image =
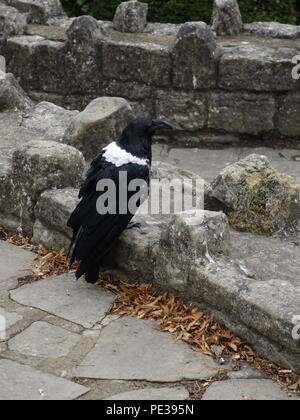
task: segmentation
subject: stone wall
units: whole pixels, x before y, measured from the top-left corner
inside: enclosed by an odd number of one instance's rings
[[[300,55],[300,29],[296,26],[265,23],[256,23],[242,26],[238,15],[233,36],[224,36],[227,26],[229,33],[234,21],[234,8],[229,10],[230,26],[221,13],[227,0],[216,3],[212,28],[202,22],[187,23],[183,25],[145,24],[145,9],[141,14],[139,24],[134,21],[125,22],[126,32],[121,32],[120,9],[115,23],[99,21],[87,16],[71,19],[61,16],[50,19],[45,23],[45,12],[42,19],[29,19],[30,25],[6,25],[7,33],[2,45],[2,51],[7,59],[8,70],[13,73],[33,100],[45,100],[74,109],[81,109],[98,96],[121,96],[130,102],[136,114],[168,119],[176,128],[172,140],[181,143],[231,143],[246,139],[268,139],[291,138],[297,141],[300,137],[299,115],[300,111],[300,79],[292,78],[293,57]],[[20,15],[16,22],[23,22],[24,11],[19,5],[20,1],[14,1],[15,13]],[[4,13],[5,6],[1,6],[0,13],[6,22],[13,11]]]

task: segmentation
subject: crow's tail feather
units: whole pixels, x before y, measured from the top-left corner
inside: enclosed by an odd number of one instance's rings
[[[73,248],[74,250],[74,245],[78,237],[78,232],[79,234],[80,227],[77,227],[73,228],[73,234],[68,251],[67,255],[67,259],[70,259],[70,257],[72,254]],[[74,261],[75,260],[73,260],[72,263],[70,263],[71,266]],[[71,259],[73,257],[72,255]]]
[[[84,273],[85,275],[85,280],[89,283],[95,284],[97,281],[99,277],[100,271],[100,264],[98,263],[90,263],[88,267],[87,268],[83,268],[82,266],[83,264],[79,267],[76,273],[76,278],[79,279]]]
[[[100,266],[98,265],[93,265],[93,266],[89,268],[87,272],[85,274],[85,279],[87,283],[95,284],[99,278],[100,270]]]

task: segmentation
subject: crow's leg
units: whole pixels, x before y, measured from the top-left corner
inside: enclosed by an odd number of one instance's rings
[[[139,228],[141,228],[141,224],[139,223],[130,222],[127,226],[126,229]]]

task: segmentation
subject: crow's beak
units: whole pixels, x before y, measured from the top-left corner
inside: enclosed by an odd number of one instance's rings
[[[154,130],[159,129],[164,129],[171,130],[174,128],[170,124],[164,121],[160,120],[152,120],[152,123]]]

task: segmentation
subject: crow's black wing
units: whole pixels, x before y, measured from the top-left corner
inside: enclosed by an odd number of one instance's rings
[[[100,264],[110,251],[119,235],[124,231],[134,214],[129,211],[120,214],[119,209],[121,205],[128,204],[119,202],[119,190],[125,188],[128,190],[128,184],[133,180],[142,178],[148,186],[150,175],[148,165],[128,164],[117,168],[111,164],[102,161],[100,169],[96,172],[92,172],[86,182],[82,189],[82,199],[69,220],[69,226],[79,228],[79,233],[77,237],[72,259],[81,261],[81,265],[77,272],[77,278],[81,277],[89,268],[95,264]],[[97,210],[97,202],[103,193],[96,190],[98,181],[105,178],[113,180],[116,187],[116,214],[100,214]],[[127,183],[120,185],[119,180],[119,176],[120,172],[127,172]],[[127,193],[128,201],[135,193],[135,191],[128,191]]]

